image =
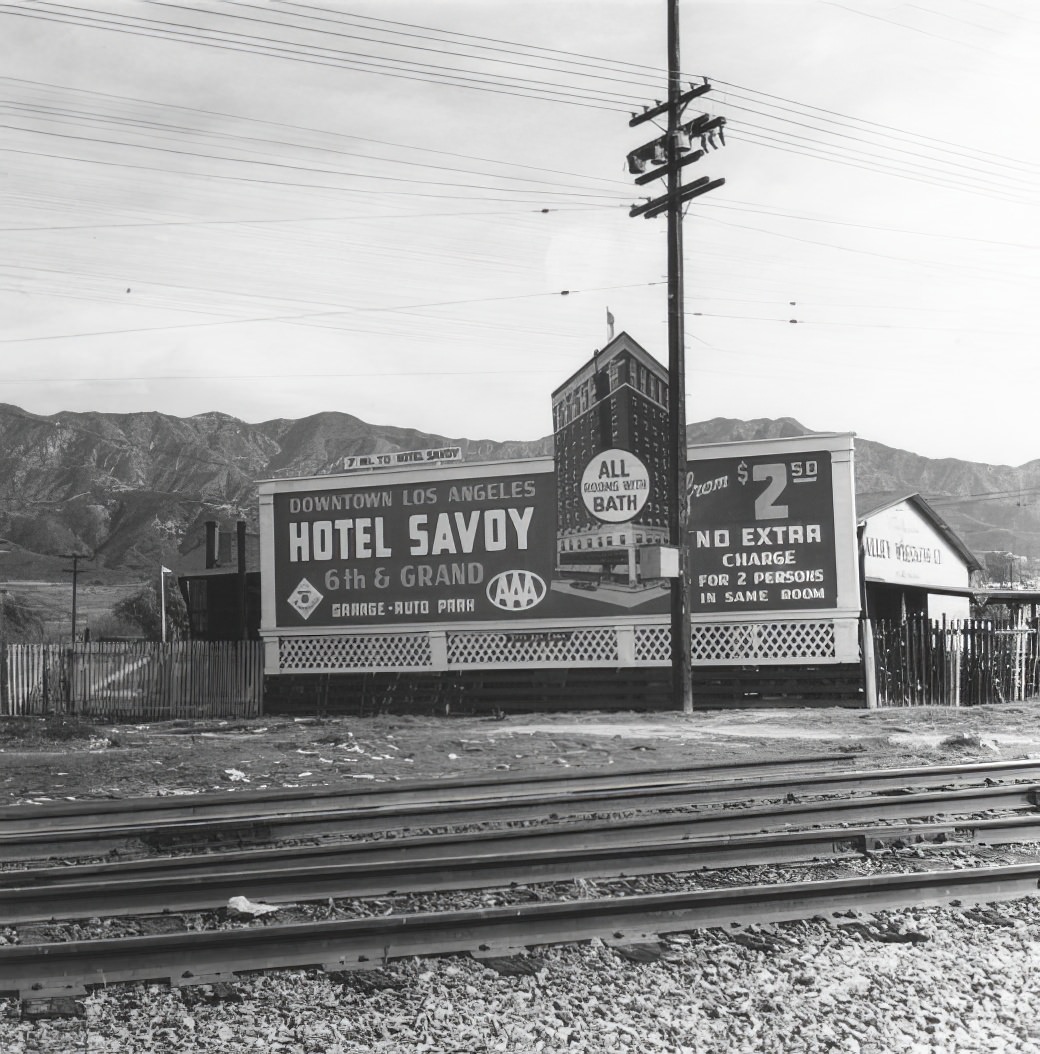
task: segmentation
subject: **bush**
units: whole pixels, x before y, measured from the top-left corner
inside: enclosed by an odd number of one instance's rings
[[[137,593],[123,599],[113,607],[112,614],[117,621],[137,627],[148,640],[161,641],[161,618],[158,592],[155,587],[146,586]],[[186,638],[188,634],[188,621],[187,610],[179,591],[175,588],[166,588],[165,596],[167,640]]]
[[[126,621],[113,614],[108,614],[95,619],[89,624],[90,638],[91,642],[99,642],[140,638],[143,632],[138,624]]]
[[[34,643],[44,640],[44,622],[25,598],[19,594],[5,590],[0,593],[0,636],[6,643]]]

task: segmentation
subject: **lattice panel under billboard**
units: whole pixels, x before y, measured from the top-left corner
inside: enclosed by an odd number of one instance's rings
[[[773,663],[811,660],[822,661],[834,660],[836,656],[835,628],[833,622],[807,622],[714,624],[694,625],[692,629],[692,663],[697,664]]]
[[[316,672],[350,670],[393,670],[623,666],[661,666],[671,662],[669,626],[636,626],[631,632],[632,657],[622,660],[618,628],[612,626],[554,630],[502,632],[446,632],[436,647],[427,631],[378,635],[370,634],[279,638],[279,671]],[[692,628],[691,655],[693,666],[834,662],[837,658],[834,621],[768,623],[695,624]]]
[[[671,660],[671,641],[670,628],[666,626],[654,626],[650,627],[637,627],[634,634],[635,642],[635,662],[640,665],[650,665],[669,664]]]
[[[592,629],[509,633],[448,633],[448,666],[533,666],[618,664],[617,634],[613,627]]]
[[[429,636],[425,633],[403,634],[314,637],[282,637],[279,641],[279,668],[284,671],[318,671],[352,669],[429,668],[433,665]]]

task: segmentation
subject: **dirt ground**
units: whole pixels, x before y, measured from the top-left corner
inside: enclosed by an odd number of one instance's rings
[[[867,711],[834,708],[662,713],[558,713],[515,716],[500,720],[484,717],[263,718],[245,721],[181,721],[123,725],[16,718],[0,718],[0,805],[37,803],[64,798],[126,797],[342,784],[363,780],[385,781],[562,770],[645,769],[838,754],[852,757],[854,769],[1040,756],[1040,702],[964,709],[930,708]]]

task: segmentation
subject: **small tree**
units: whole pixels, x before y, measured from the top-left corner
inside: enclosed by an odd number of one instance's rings
[[[44,639],[44,624],[42,619],[23,595],[5,590],[0,591],[0,640],[6,643],[21,643],[38,642]]]
[[[137,637],[141,631],[136,623],[130,624],[118,617],[110,611],[110,612],[92,620],[89,625],[90,641],[97,642],[130,639]]]
[[[158,591],[154,586],[145,586],[140,591],[125,598],[113,606],[112,613],[115,618],[122,622],[139,628],[149,640],[159,641],[162,637],[162,627]],[[165,594],[167,640],[187,637],[188,629],[187,610],[179,591],[175,588],[166,588]]]

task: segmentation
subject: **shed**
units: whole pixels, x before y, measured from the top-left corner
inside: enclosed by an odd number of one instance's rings
[[[239,521],[232,530],[221,531],[217,521],[207,521],[203,546],[197,534],[192,537],[180,559],[174,561],[178,584],[188,610],[189,632],[192,640],[215,640],[258,639],[260,618],[260,578],[257,534],[248,535],[245,522]]]
[[[899,496],[862,494],[856,498],[865,612],[870,619],[897,620],[918,615],[930,619],[968,619],[971,614],[971,598],[978,590],[971,585],[971,574],[983,571],[983,565],[933,507],[918,492]]]

